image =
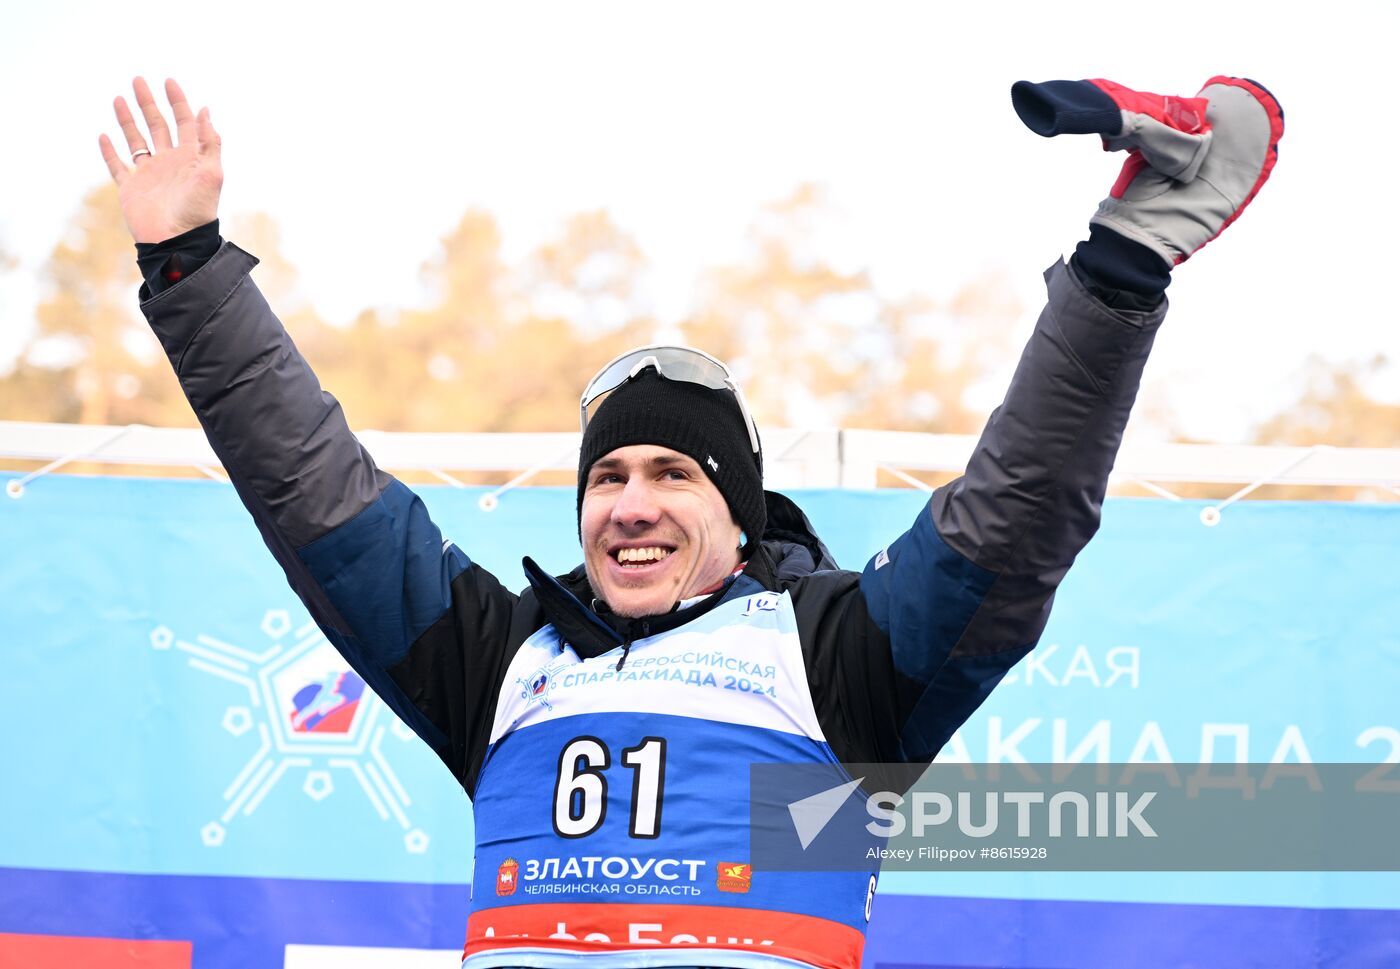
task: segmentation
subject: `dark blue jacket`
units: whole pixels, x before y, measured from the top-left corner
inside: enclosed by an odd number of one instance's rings
[[[1105,486],[1165,303],[1150,311],[1113,310],[1091,295],[1062,262],[1046,272],[1049,296],[1002,404],[992,415],[963,476],[937,490],[913,524],[859,573],[837,570],[796,505],[770,495],[769,531],[742,575],[706,601],[668,615],[627,622],[588,608],[594,598],[581,568],[556,579],[527,566],[532,588],[515,595],[443,536],[414,492],[375,466],[248,276],[257,259],[228,243],[195,272],[141,304],[215,450],[292,586],[336,648],[403,720],[438,753],[470,795],[474,790],[504,673],[520,643],[551,621],[586,656],[614,648],[646,624],[653,632],[682,624],[726,597],[767,589],[791,592],[817,714],[834,752],[846,762],[928,762],[1042,634],[1058,583],[1098,526]]]

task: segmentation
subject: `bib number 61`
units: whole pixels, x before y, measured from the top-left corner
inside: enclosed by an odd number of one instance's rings
[[[607,813],[608,770],[611,765],[611,756],[607,745],[597,737],[583,736],[572,740],[562,749],[559,759],[553,801],[553,825],[556,833],[565,838],[578,839],[592,834],[602,825]],[[653,839],[658,837],[664,791],[666,743],[664,738],[648,736],[637,745],[622,750],[622,765],[633,772],[628,834],[634,838]]]

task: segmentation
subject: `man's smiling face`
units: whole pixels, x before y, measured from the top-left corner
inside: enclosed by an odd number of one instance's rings
[[[738,565],[741,531],[719,490],[693,459],[672,449],[654,445],[631,445],[611,451],[589,469],[583,496],[581,531],[586,570],[594,590],[619,615],[631,617],[665,614],[679,601],[699,594],[721,583]]]

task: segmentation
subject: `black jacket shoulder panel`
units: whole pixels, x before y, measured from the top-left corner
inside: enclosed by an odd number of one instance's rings
[[[837,758],[848,763],[898,762],[904,759],[899,745],[903,716],[922,692],[919,684],[895,670],[889,638],[871,618],[860,588],[860,573],[829,569],[805,577],[787,586],[793,601],[809,685],[818,720]]]

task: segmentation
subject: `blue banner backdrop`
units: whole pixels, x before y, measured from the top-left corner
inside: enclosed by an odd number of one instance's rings
[[[21,500],[0,500],[0,618],[7,668],[0,680],[0,967],[20,936],[190,941],[195,968],[321,964],[304,955],[318,946],[460,949],[474,844],[470,803],[451,777],[369,691],[362,694],[288,589],[230,487],[213,482],[53,477],[34,482]],[[1042,644],[955,738],[943,756],[975,760],[1376,761],[1400,759],[1400,625],[1400,508],[1316,503],[1249,503],[1232,506],[1215,529],[1199,524],[1197,502],[1110,500],[1101,532],[1067,578]],[[1400,964],[1400,874],[926,874],[886,874],[872,920],[867,966],[981,967],[1376,966]],[[522,587],[521,555],[561,572],[578,559],[572,489],[513,490],[492,513],[478,510],[479,489],[420,488],[444,532],[510,586]],[[920,513],[925,497],[911,491],[793,493],[843,566],[858,568]],[[320,705],[329,686],[340,706]],[[431,965],[455,963],[444,950]]]

